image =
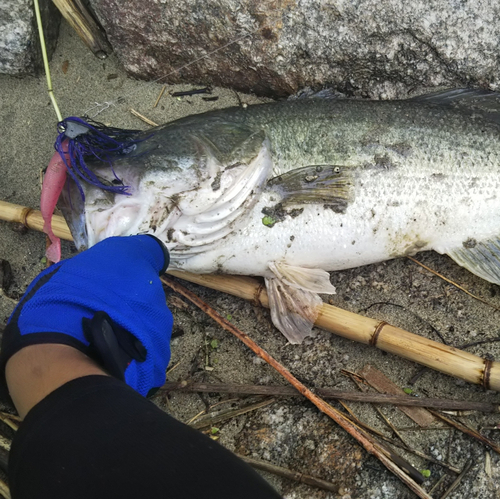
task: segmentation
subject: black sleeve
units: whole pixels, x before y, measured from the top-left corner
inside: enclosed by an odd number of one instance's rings
[[[12,445],[9,464],[9,480],[13,499],[102,499],[135,499],[144,497],[150,499],[216,499],[279,499],[280,497],[260,475],[230,452],[206,436],[172,418],[119,380],[104,376],[88,376],[71,381],[53,392],[31,410],[20,427]]]

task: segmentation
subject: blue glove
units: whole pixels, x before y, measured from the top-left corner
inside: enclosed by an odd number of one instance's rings
[[[5,365],[11,356],[25,346],[48,343],[71,345],[95,360],[112,375],[122,380],[143,395],[165,383],[165,371],[170,358],[169,346],[173,322],[172,315],[166,305],[164,292],[159,277],[167,268],[169,261],[168,251],[157,238],[147,235],[108,238],[71,259],[65,260],[43,271],[31,284],[10,318],[4,332],[0,357],[0,372],[4,377]]]

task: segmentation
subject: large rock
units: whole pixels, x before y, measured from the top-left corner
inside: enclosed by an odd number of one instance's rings
[[[33,4],[33,0],[0,0],[0,73],[8,74],[17,76],[38,74],[42,70],[43,64]],[[60,14],[50,0],[40,0],[41,15],[44,27],[44,34],[49,58],[55,49],[60,22]]]
[[[165,82],[187,82],[228,86],[239,90],[277,96],[293,93],[305,86],[334,86],[350,95],[362,95],[385,98],[405,96],[415,87],[456,86],[471,85],[495,89],[499,86],[500,22],[500,4],[484,0],[467,1],[463,0],[327,0],[151,0],[146,2],[142,0],[90,0],[104,27],[116,53],[129,73],[138,78],[155,79],[166,76]]]

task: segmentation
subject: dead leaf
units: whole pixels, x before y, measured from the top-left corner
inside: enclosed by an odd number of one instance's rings
[[[168,297],[168,303],[169,307],[173,307],[178,309],[185,310],[189,309],[189,305],[181,299],[174,295],[172,295]]]
[[[397,395],[406,395],[404,391],[390,380],[380,371],[370,365],[366,365],[359,374],[365,379],[367,383],[381,393],[385,393]],[[426,409],[421,407],[411,407],[398,405],[397,407],[420,426],[425,427],[430,426],[435,420],[434,416]]]

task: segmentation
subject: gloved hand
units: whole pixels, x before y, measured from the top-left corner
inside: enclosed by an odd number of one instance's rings
[[[170,358],[170,340],[173,320],[172,315],[166,305],[164,292],[159,277],[167,268],[169,261],[168,251],[160,241],[152,236],[140,235],[108,238],[89,249],[72,258],[64,260],[42,272],[31,284],[10,318],[3,335],[0,357],[0,373],[4,376],[6,363],[11,356],[25,346],[46,343],[66,344],[76,348],[95,360],[112,375],[121,379],[144,396],[154,388],[159,387],[165,382],[165,371]]]

